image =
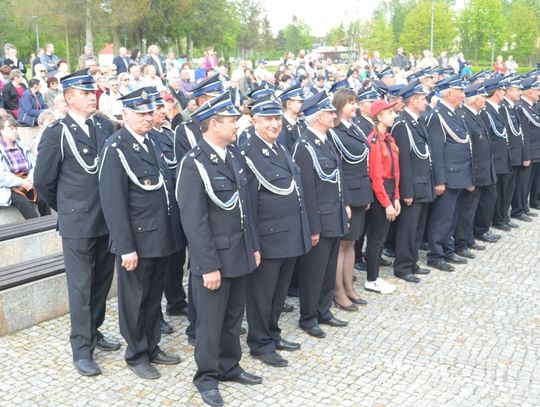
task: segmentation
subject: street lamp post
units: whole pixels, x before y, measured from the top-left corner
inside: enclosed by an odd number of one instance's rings
[[[38,17],[36,16],[32,16],[31,19],[34,20],[35,24],[36,38],[36,43],[37,45],[36,50],[40,48],[39,36],[39,32],[38,23],[37,21]]]
[[[432,0],[431,3],[431,18],[430,37],[430,50],[433,55],[434,34],[434,0]]]

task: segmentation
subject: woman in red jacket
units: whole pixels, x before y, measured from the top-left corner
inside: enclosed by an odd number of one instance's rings
[[[390,104],[384,100],[379,100],[373,103],[370,110],[372,118],[376,125],[368,137],[370,147],[369,164],[369,173],[374,194],[374,200],[367,215],[371,221],[367,234],[366,258],[367,268],[367,278],[364,289],[384,294],[391,294],[396,287],[379,277],[380,259],[390,224],[400,214],[399,177],[399,168],[398,149],[393,138],[387,130],[393,126],[395,115],[391,108],[396,104]]]

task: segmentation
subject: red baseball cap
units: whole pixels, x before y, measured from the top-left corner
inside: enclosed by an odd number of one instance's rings
[[[397,102],[388,103],[386,100],[380,99],[382,100],[377,100],[373,102],[370,108],[370,114],[372,118],[375,118],[381,111],[392,108]]]

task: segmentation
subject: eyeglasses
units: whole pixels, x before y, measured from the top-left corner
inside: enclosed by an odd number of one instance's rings
[[[47,73],[47,70],[39,70],[40,73]]]
[[[129,82],[130,79],[128,78],[124,78],[126,79],[122,79],[122,81]]]

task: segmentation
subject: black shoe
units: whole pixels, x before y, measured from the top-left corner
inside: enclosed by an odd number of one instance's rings
[[[488,230],[486,233],[488,235],[498,240],[502,237],[502,235],[496,234]]]
[[[519,225],[510,221],[510,222],[507,223],[507,225],[511,228],[519,228]]]
[[[290,304],[284,303],[282,310],[282,312],[288,313],[293,311],[294,310],[294,306]]]
[[[240,335],[244,335],[247,334],[247,328],[243,326],[241,326],[240,333]]]
[[[188,314],[187,307],[183,307],[183,308],[168,310],[166,311],[166,315],[171,316],[187,316]]]
[[[361,305],[366,305],[368,304],[367,301],[361,298],[356,299],[351,297],[348,297],[350,301],[354,303],[354,304]]]
[[[96,348],[102,351],[114,351],[119,350],[121,346],[119,342],[112,339],[106,339],[103,334],[101,334],[98,330],[98,335],[96,344]]]
[[[512,218],[522,221],[527,222],[532,222],[532,218],[524,213],[518,216],[512,216]]]
[[[299,288],[295,287],[289,287],[288,290],[287,295],[290,297],[299,297]]]
[[[450,254],[445,256],[445,258],[446,262],[454,264],[467,264],[467,260],[463,258],[458,256],[454,253],[450,253]]]
[[[495,243],[499,240],[487,232],[483,234],[475,236],[475,239],[479,240],[483,242],[491,243]]]
[[[394,258],[395,258],[395,251],[393,249],[389,249],[385,248],[384,250],[383,248],[383,255],[387,257]]]
[[[95,361],[91,359],[80,359],[78,360],[74,360],[73,363],[74,366],[79,373],[84,376],[94,376],[99,375],[103,372],[101,370]]]
[[[480,245],[475,242],[475,243],[470,244],[469,243],[468,248],[472,250],[481,251],[486,250],[486,246]]]
[[[352,303],[348,306],[345,306],[340,304],[335,300],[333,301],[336,307],[342,310],[350,312],[354,312],[358,311],[358,307],[356,304]]]
[[[230,381],[239,383],[247,385],[254,385],[261,384],[263,381],[262,377],[251,374],[244,371],[239,375],[230,379],[225,379],[222,381]]]
[[[195,346],[195,337],[189,336],[188,335],[187,340],[188,344],[191,346]]]
[[[354,269],[358,271],[366,271],[367,269],[367,267],[366,263],[362,261],[363,262],[356,262],[354,266]]]
[[[380,266],[385,267],[391,267],[393,264],[393,262],[383,257],[381,257],[380,264]]]
[[[288,366],[288,361],[281,357],[277,352],[274,351],[272,352],[261,355],[251,355],[255,358],[260,360],[264,363],[270,366],[275,367],[284,367]]]
[[[276,345],[276,349],[278,350],[289,351],[295,351],[300,349],[301,345],[298,343],[293,342],[285,340],[282,337]]]
[[[525,212],[526,215],[530,217],[537,217],[538,215],[538,214],[531,211],[529,211]]]
[[[318,322],[321,324],[328,325],[334,327],[344,327],[348,325],[348,321],[340,320],[333,316],[327,319],[323,318],[318,318]]]
[[[158,379],[161,375],[157,369],[149,363],[144,363],[136,365],[129,365],[128,363],[128,368],[134,372],[138,377],[151,380]]]
[[[179,364],[181,361],[180,357],[176,355],[171,354],[167,354],[167,353],[160,349],[155,353],[155,355],[150,359],[150,363],[165,365],[172,365]]]
[[[406,273],[408,274],[394,274],[395,276],[396,277],[403,280],[407,282],[414,283],[418,283],[422,280],[411,273]]]
[[[501,230],[506,232],[511,231],[512,228],[507,224],[496,225],[494,224],[491,226],[496,229]]]
[[[213,390],[209,390],[200,392],[203,402],[208,405],[214,407],[222,407],[224,404],[223,400],[220,393],[218,389],[211,389]]]
[[[315,326],[309,328],[299,327],[305,332],[309,335],[318,338],[323,338],[326,336],[325,332],[321,329],[319,325],[315,325]]]
[[[464,258],[473,259],[476,257],[469,249],[465,248],[466,249],[457,250],[456,249],[455,254],[459,256]]]
[[[420,250],[425,251],[429,251],[429,244],[426,242],[422,242],[420,246]]]
[[[455,268],[454,267],[443,260],[439,260],[435,261],[428,261],[427,263],[428,265],[441,271],[450,272],[454,272]]]
[[[431,270],[426,268],[422,268],[418,267],[413,270],[412,274],[419,275],[426,275],[430,273],[431,271]]]
[[[170,334],[174,331],[171,325],[162,319],[160,322],[160,330],[162,334]]]

